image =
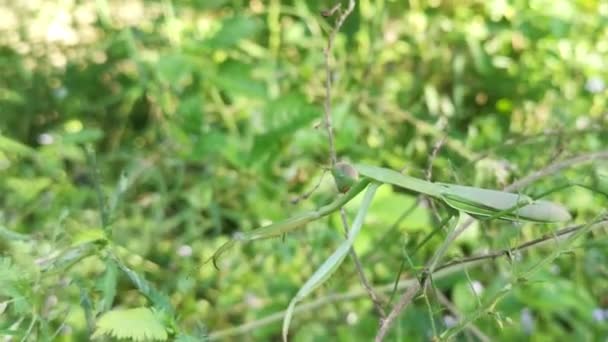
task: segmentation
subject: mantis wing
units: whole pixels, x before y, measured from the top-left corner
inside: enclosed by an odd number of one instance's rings
[[[526,220],[536,222],[555,222],[566,221],[571,219],[570,213],[562,206],[552,202],[541,200],[533,201],[529,196],[512,193],[466,186],[447,184],[441,184],[444,188],[441,194],[441,198],[449,205],[457,210],[461,210],[474,215],[489,216],[493,216],[504,211],[505,213],[499,217],[506,219],[515,220]]]
[[[534,201],[528,196],[501,191],[443,183],[434,183],[402,174],[396,171],[380,167],[358,164],[354,166],[361,175],[379,182],[392,184],[406,189],[438,198],[457,210],[466,212],[473,215],[488,216],[498,215],[500,218],[512,220],[526,220],[536,222],[555,222],[571,220],[571,216],[566,208],[558,204],[546,201]]]

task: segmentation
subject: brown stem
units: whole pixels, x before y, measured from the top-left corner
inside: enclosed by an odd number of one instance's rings
[[[331,93],[332,83],[332,76],[330,60],[334,42],[336,36],[344,22],[354,9],[355,4],[355,0],[350,0],[348,7],[344,12],[340,14],[329,36],[327,46],[324,52],[325,56],[325,64],[326,76],[324,110],[325,125],[327,130],[330,155],[330,162],[331,168],[335,167],[337,161],[331,115],[332,97]],[[349,252],[355,262],[355,266],[362,285],[368,294],[374,305],[380,317],[384,317],[385,313],[382,307],[382,303],[370,285],[365,275],[359,258],[352,247]],[[345,233],[348,235],[348,224],[344,210],[342,208],[340,212]],[[337,4],[329,10],[323,13],[324,16],[331,16],[340,9],[340,4]]]
[[[419,289],[427,286],[429,277],[435,271],[434,267],[438,264],[449,247],[455,240],[459,236],[474,222],[474,218],[469,218],[449,234],[430,261],[427,265],[426,269],[429,276],[424,279],[423,284],[413,284],[405,292],[400,299],[399,303],[393,307],[386,320],[383,321],[375,341],[382,341],[388,331],[396,318],[407,306],[411,301]],[[504,188],[505,191],[513,191],[518,190],[532,183],[537,180],[556,173],[566,168],[590,162],[599,159],[608,159],[608,151],[599,151],[580,155],[566,160],[555,162],[519,180]],[[552,233],[551,237],[556,236]],[[414,290],[414,294],[410,293]]]

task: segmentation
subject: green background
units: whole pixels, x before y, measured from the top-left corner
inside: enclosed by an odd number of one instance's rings
[[[297,290],[344,238],[338,215],[329,216],[281,239],[262,240],[232,249],[219,259],[219,270],[201,263],[233,235],[333,201],[337,193],[328,174],[310,198],[293,203],[317,184],[329,162],[327,135],[322,122],[326,87],[324,49],[335,18],[320,15],[328,6],[325,1],[225,1],[221,0],[163,1],[31,1],[5,2],[0,9],[0,163],[0,330],[33,340],[87,340],[98,318],[111,308],[158,307],[158,303],[108,260],[108,246],[135,272],[168,299],[173,336],[199,338],[250,323],[284,309]],[[338,156],[346,160],[391,168],[424,178],[434,146],[444,141],[433,162],[433,180],[498,189],[557,160],[608,148],[607,90],[608,68],[608,3],[598,0],[380,1],[360,0],[336,38],[333,53],[332,115]],[[558,257],[518,284],[498,303],[484,312],[474,325],[493,340],[604,340],[608,334],[608,254],[604,228],[586,235],[572,246],[542,246],[508,260],[489,261],[436,280],[435,285],[465,318],[487,296],[514,281],[514,275],[559,250]],[[405,219],[398,219],[416,202],[416,195],[385,185],[378,192],[355,247],[370,283],[391,288],[406,253],[439,224],[427,204],[418,205]],[[296,316],[289,332],[294,341],[371,340],[378,330],[378,318],[369,298],[363,292],[352,259],[348,258],[336,274],[312,296],[328,303]],[[448,252],[447,259],[512,247],[562,227],[495,221],[475,224]],[[399,318],[390,335],[391,340],[428,340],[440,333],[448,328],[452,315],[431,292],[427,302],[420,296]],[[545,177],[524,189],[528,194],[539,194],[566,182],[582,183],[608,193],[608,164],[598,161]],[[575,223],[586,223],[605,210],[608,197],[581,187],[569,187],[549,196],[571,209]],[[227,340],[279,340],[280,319]],[[411,258],[415,266],[423,266],[446,236],[438,234]],[[360,198],[346,206],[349,217],[354,218]],[[345,300],[329,302],[330,296],[355,293]],[[477,340],[466,328],[457,339]],[[408,266],[400,276],[404,279],[417,276]],[[43,270],[47,261],[59,271],[51,275]],[[71,253],[84,246],[94,245],[75,258]],[[476,297],[471,287],[483,288]],[[388,302],[390,289],[380,297]],[[99,218],[107,211],[106,226]],[[442,217],[447,211],[437,202]]]

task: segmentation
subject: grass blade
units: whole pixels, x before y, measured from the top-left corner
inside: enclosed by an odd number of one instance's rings
[[[356,237],[360,231],[369,206],[377,189],[381,185],[378,183],[373,183],[367,190],[362,201],[361,205],[347,239],[333,253],[315,272],[300,289],[296,295],[291,301],[285,314],[282,333],[283,337],[283,341],[287,341],[287,336],[289,327],[296,304],[306,297],[328,279],[339,266],[345,258],[353,244]]]

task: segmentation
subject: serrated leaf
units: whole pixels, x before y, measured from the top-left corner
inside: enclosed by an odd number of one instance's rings
[[[145,307],[131,309],[113,310],[108,312],[98,319],[96,331],[91,338],[99,338],[105,335],[120,339],[129,339],[135,341],[164,341],[168,339],[167,329],[150,309]]]

